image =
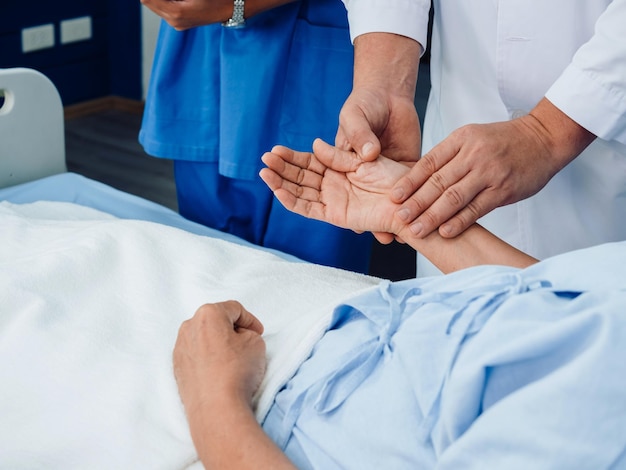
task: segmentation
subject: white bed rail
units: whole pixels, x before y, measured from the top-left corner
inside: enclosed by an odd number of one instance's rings
[[[54,84],[44,75],[36,70],[25,68],[0,69],[0,188],[14,185],[67,171],[65,160],[64,118],[62,102]]]

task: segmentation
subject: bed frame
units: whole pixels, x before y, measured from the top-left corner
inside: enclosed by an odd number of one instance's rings
[[[58,91],[52,82],[44,75],[36,70],[25,68],[0,69],[0,188],[14,185],[48,176],[66,172],[63,107]]]

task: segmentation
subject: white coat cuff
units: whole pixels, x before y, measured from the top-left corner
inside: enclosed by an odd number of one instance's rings
[[[360,35],[375,32],[393,33],[411,38],[419,42],[425,51],[427,44],[427,29],[430,5],[430,1],[402,0],[345,0],[345,4],[348,12],[348,19],[350,27],[350,33],[352,41]]]
[[[623,90],[609,87],[604,84],[598,76],[591,72],[582,70],[574,64],[570,64],[559,78],[551,87],[546,94],[546,98],[557,107],[580,125],[600,138],[606,140],[614,140],[626,145],[626,95]]]

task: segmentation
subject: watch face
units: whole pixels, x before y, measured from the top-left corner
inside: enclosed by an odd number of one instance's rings
[[[221,24],[223,27],[236,29],[245,27],[245,20],[237,21],[232,18]]]

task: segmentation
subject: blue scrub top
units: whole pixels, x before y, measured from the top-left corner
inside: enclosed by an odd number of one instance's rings
[[[353,57],[345,8],[340,0],[302,0],[251,17],[244,29],[227,29],[218,24],[178,32],[165,23],[161,26],[140,136],[140,141],[148,154],[159,157],[198,162],[219,162],[219,173],[227,177],[254,180],[262,166],[260,156],[274,145],[281,144],[300,150],[310,150],[313,139],[319,136],[332,143],[337,129],[339,112],[352,87]]]

